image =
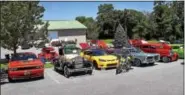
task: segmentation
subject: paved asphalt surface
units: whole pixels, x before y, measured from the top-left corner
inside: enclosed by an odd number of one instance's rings
[[[8,82],[1,85],[1,95],[183,95],[183,65],[179,64],[184,60],[178,60],[178,61],[170,63],[160,63],[158,62],[153,66],[133,67],[133,69],[126,73],[122,73],[118,75],[115,75],[115,69],[98,71],[94,70],[94,71],[93,75],[78,75],[78,74],[68,79],[67,79],[63,76],[61,74],[57,73],[51,69],[46,69],[45,72],[45,79],[39,79],[27,81],[18,81],[14,83],[8,83]]]

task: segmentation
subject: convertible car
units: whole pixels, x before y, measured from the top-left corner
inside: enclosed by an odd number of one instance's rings
[[[22,79],[37,78],[44,78],[44,66],[42,62],[41,62],[39,58],[38,60],[35,54],[30,52],[26,52],[22,53],[17,53],[16,55],[12,55],[10,62],[8,64],[8,80],[11,82],[17,79]]]
[[[112,68],[116,67],[118,63],[118,60],[116,56],[112,55],[108,55],[104,50],[100,49],[90,49],[82,51],[80,55],[86,59],[92,62],[93,62],[93,64],[95,68],[95,69],[99,69]]]

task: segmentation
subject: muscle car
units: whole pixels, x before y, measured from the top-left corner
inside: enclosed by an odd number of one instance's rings
[[[23,79],[36,78],[40,77],[38,78],[44,78],[44,66],[42,62],[37,57],[34,53],[28,52],[24,52],[22,53],[18,53],[14,55],[12,55],[10,62],[8,64],[8,80],[11,82],[17,79]]]
[[[141,50],[141,49],[133,47],[132,47],[128,49],[130,52],[132,56],[133,62],[132,61],[133,65],[137,66],[141,66],[143,64],[154,64],[155,62],[160,60],[160,55],[156,53],[157,54],[153,53],[146,53]]]
[[[86,59],[92,62],[93,62],[94,68],[96,69],[100,69],[111,68],[116,67],[119,62],[118,61],[117,57],[113,55],[108,55],[104,50],[100,49],[90,49],[82,51],[80,55]]]

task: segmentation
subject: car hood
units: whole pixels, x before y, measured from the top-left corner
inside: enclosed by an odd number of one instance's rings
[[[14,67],[27,66],[34,66],[43,65],[43,63],[38,59],[34,60],[30,60],[22,61],[23,60],[19,61],[10,61],[8,65],[8,67]]]
[[[131,53],[132,55],[137,56],[156,56],[160,54],[147,53]]]
[[[108,60],[112,60],[117,59],[117,57],[112,55],[106,55],[102,56],[93,56],[100,59]]]

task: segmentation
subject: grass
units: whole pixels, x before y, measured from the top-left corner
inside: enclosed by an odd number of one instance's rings
[[[4,64],[0,63],[0,69],[4,69],[2,68],[6,69],[7,68],[7,64]]]
[[[103,41],[104,41],[108,44],[112,44],[110,43],[114,40],[112,39],[104,39]]]
[[[53,64],[51,63],[45,63],[44,66],[44,68],[52,68],[53,66]]]

